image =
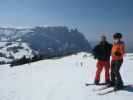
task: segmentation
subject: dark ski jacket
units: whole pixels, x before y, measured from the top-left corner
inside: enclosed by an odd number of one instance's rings
[[[97,45],[96,45],[92,51],[92,55],[93,54],[95,59],[107,61],[111,60],[110,59],[111,54],[112,44],[111,44],[106,41],[104,42],[105,43],[101,42]]]

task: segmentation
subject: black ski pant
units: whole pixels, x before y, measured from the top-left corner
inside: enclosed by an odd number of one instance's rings
[[[123,60],[115,60],[117,61],[112,61],[111,64],[111,82],[112,86],[113,86],[117,88],[121,87],[122,85],[123,87],[123,81],[121,77],[120,70],[121,66],[123,62]]]

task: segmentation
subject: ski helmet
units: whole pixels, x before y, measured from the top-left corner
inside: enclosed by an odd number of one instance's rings
[[[113,36],[114,39],[121,39],[122,38],[122,34],[120,33],[115,33]]]

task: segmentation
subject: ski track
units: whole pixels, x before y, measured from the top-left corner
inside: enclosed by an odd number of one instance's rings
[[[103,96],[98,96],[97,93],[101,92],[99,91],[94,92],[93,89],[96,89],[102,87],[100,86],[90,86],[86,87],[85,84],[87,82],[91,83],[93,82],[96,68],[95,65],[96,61],[91,57],[82,58],[85,53],[80,53],[80,54],[54,60],[44,60],[33,63],[20,66],[15,66],[17,67],[10,68],[9,65],[1,65],[0,68],[0,100],[90,100],[113,100],[111,99],[118,100],[123,100],[127,99],[131,100],[133,97],[133,92],[121,91]],[[130,58],[129,57],[125,57],[125,61],[122,67],[121,71],[125,84],[133,84],[133,76],[132,78],[133,67],[132,69],[133,61],[128,59]],[[101,78],[102,82],[105,78]],[[102,76],[104,75],[102,72]]]

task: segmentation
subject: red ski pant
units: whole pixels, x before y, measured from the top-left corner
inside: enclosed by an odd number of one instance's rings
[[[109,71],[110,67],[110,62],[108,61],[104,61],[98,60],[97,63],[97,67],[95,79],[96,81],[100,81],[100,75],[104,67],[105,71],[105,81],[111,80],[110,79]]]

